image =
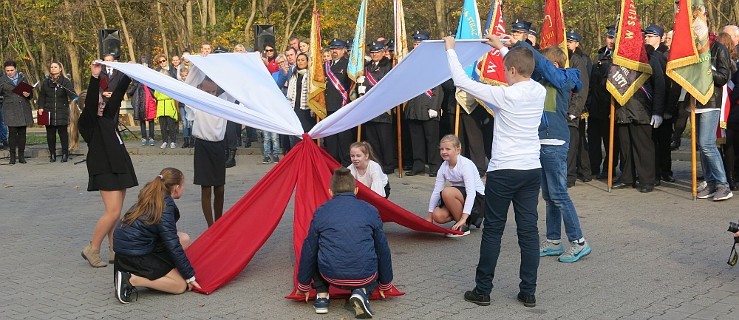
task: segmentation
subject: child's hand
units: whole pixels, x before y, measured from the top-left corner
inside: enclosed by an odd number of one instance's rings
[[[200,285],[196,282],[198,281],[193,281],[187,284],[188,288],[188,291],[190,291],[194,288],[193,287],[198,289],[202,289]]]
[[[452,36],[447,36],[443,38],[443,39],[445,43],[445,50],[447,50],[454,49],[456,41],[454,37]]]
[[[379,290],[379,293],[382,299],[385,299],[386,298],[385,293],[386,292],[390,290]]]
[[[460,221],[459,221],[452,226],[451,230],[460,230],[462,226],[466,224],[466,219],[460,219]]]
[[[300,295],[305,295],[305,299],[304,299],[307,304],[308,300],[309,302],[310,292],[307,291],[303,292],[304,291],[297,290],[297,294]]]
[[[429,213],[426,220],[429,222],[433,223],[433,212],[429,212]]]

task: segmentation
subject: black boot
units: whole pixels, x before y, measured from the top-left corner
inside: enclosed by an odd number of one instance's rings
[[[184,139],[183,137],[183,146],[182,144],[181,148],[188,148],[189,146],[189,138],[185,137]]]
[[[68,161],[68,151],[64,151],[66,152],[63,152],[61,158],[61,162],[63,163]]]
[[[225,166],[228,168],[234,167],[236,165],[235,160],[236,151],[234,150],[227,150],[228,155]]]
[[[16,163],[16,154],[15,150],[11,150],[10,153],[9,160],[9,164],[13,165],[14,164]]]
[[[57,158],[56,156],[56,152],[54,151],[50,151],[50,155],[49,159],[51,159],[48,161],[52,162],[56,162]]]
[[[189,148],[194,148],[195,142],[195,138],[193,137],[191,137],[190,140]]]
[[[22,164],[28,163],[27,162],[24,156],[24,151],[19,151],[18,154],[18,162]]]

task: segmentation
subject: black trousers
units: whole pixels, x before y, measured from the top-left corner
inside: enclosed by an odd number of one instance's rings
[[[736,171],[736,165],[737,151],[739,151],[739,148],[737,148],[737,144],[739,144],[739,129],[729,127],[726,130],[726,142],[723,146],[724,165],[727,179],[728,181],[734,180],[735,175]]]
[[[602,173],[607,173],[609,145],[609,136],[610,124],[608,119],[601,119],[590,117],[588,119],[587,133],[588,137],[588,150],[590,163],[591,173],[596,176]],[[614,136],[614,174],[616,166],[619,165],[620,144],[618,139]],[[605,150],[605,154],[603,153],[603,149]]]
[[[673,175],[671,168],[671,152],[670,145],[673,133],[673,127],[674,119],[664,119],[659,128],[653,129],[652,136],[655,147],[655,172],[657,179],[661,179],[661,176],[668,175]]]
[[[317,268],[313,275],[313,281],[312,286],[316,291],[316,293],[329,293],[329,286],[332,286],[320,273]],[[338,288],[352,291],[351,290],[364,288],[366,292],[368,297],[373,293],[378,286],[377,279],[363,286],[335,286]]]
[[[672,136],[671,141],[680,141],[682,134],[685,130],[687,125],[687,122],[690,116],[690,111],[686,109],[687,103],[685,102],[678,102],[677,109],[678,107],[678,115],[676,119],[674,119],[674,123]]]
[[[584,135],[585,127],[584,119],[580,124],[584,127],[582,128],[569,126],[570,138],[570,142],[567,157],[568,172],[567,177],[567,182],[574,182],[579,176],[585,179],[591,177],[591,173],[589,157],[586,146],[587,142]]]
[[[160,128],[163,142],[176,142],[176,138],[178,134],[179,128],[178,122],[175,119],[168,116],[160,116],[159,119]]]
[[[8,141],[9,149],[11,154],[15,154],[17,148],[19,156],[20,155],[24,154],[25,147],[26,143],[26,132],[27,126],[12,127],[14,126],[8,126]]]
[[[226,145],[227,150],[234,150],[238,149],[239,141],[241,138],[241,124],[235,122],[227,121],[225,137],[224,138]]]
[[[642,184],[655,184],[655,166],[654,162],[655,158],[654,144],[652,140],[652,125],[637,124],[631,123],[629,124],[616,124],[617,135],[621,146],[621,162],[623,165],[621,178],[621,182],[628,184],[635,182],[637,176]]]
[[[387,174],[394,172],[393,157],[393,150],[395,145],[393,137],[393,129],[391,123],[370,122],[372,121],[363,124],[362,126],[365,138],[371,146],[382,168],[383,172]]]
[[[482,132],[480,119],[484,117],[485,112],[482,107],[478,106],[471,114],[468,114],[462,110],[460,112],[460,124],[459,137],[462,142],[463,154],[471,160],[476,166],[479,172],[485,172],[487,169],[487,162],[485,153],[483,133]]]
[[[439,151],[439,121],[435,120],[407,120],[411,141],[412,154],[413,160],[412,171],[417,172],[425,172],[425,166],[429,165],[429,172],[433,173],[437,172],[441,163],[441,159]]]
[[[61,142],[62,154],[67,154],[69,149],[69,138],[67,129],[68,127],[67,125],[59,126],[46,126],[47,140],[48,149],[51,155],[56,154],[56,136],[58,132],[58,134]]]
[[[345,167],[350,165],[351,163],[349,156],[351,142],[355,142],[356,138],[352,129],[349,129],[324,138],[324,145],[328,153],[338,162]],[[334,112],[330,111],[326,113],[331,116]]]

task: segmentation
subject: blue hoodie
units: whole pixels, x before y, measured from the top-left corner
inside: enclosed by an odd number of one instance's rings
[[[569,102],[572,92],[578,92],[582,87],[580,80],[580,71],[575,68],[558,68],[529,44],[519,40],[516,45],[526,46],[534,53],[535,65],[535,69],[532,78],[544,85],[547,90],[547,96],[545,100],[545,106],[541,123],[539,127],[539,136],[540,140],[547,139],[555,139],[569,142],[568,114]],[[557,106],[550,106],[554,104]]]

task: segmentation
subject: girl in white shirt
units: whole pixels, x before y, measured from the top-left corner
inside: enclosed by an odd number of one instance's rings
[[[463,236],[469,234],[469,225],[473,224],[479,228],[482,222],[484,205],[484,186],[474,163],[466,157],[460,155],[461,151],[461,144],[459,138],[451,134],[443,137],[440,141],[440,154],[443,161],[438,171],[434,188],[429,201],[429,210],[428,221],[442,224],[452,221],[456,222],[451,229],[464,232]],[[448,234],[449,238],[457,235]],[[446,186],[447,180],[451,186]]]
[[[371,146],[365,142],[356,142],[350,145],[350,159],[352,163],[347,167],[351,172],[354,178],[381,196],[387,198],[390,190],[387,174],[383,173],[380,165],[375,161],[375,157]]]

